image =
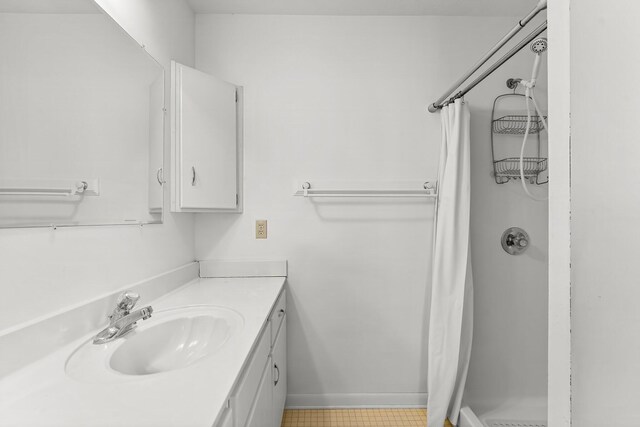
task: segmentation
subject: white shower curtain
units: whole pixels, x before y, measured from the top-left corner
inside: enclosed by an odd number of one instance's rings
[[[473,321],[473,287],[469,241],[470,219],[470,115],[468,107],[460,98],[441,109],[442,137],[438,187],[438,204],[435,222],[434,250],[428,356],[428,400],[427,409],[428,427],[443,427],[446,417],[453,425],[457,425],[470,357]]]

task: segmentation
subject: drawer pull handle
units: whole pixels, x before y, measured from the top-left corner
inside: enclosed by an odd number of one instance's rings
[[[278,367],[277,364],[274,364],[274,367],[277,373],[277,377],[274,381],[274,386],[278,386],[277,385],[280,379],[280,372]]]
[[[280,309],[278,313],[278,317],[282,317],[285,313],[285,310],[284,309]]]
[[[195,186],[196,178],[196,171],[194,166],[192,166],[192,178],[191,185],[194,186]]]
[[[163,172],[163,168],[159,168],[156,173],[156,178],[159,184],[159,185],[163,185],[163,178],[162,176]]]

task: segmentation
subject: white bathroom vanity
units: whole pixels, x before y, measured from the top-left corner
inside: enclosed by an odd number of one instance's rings
[[[192,278],[186,282],[170,284],[165,274],[130,287],[142,295],[141,302],[154,308],[151,318],[138,321],[137,327],[122,337],[104,344],[93,345],[93,337],[107,323],[104,313],[113,303],[115,294],[79,306],[0,336],[1,347],[9,350],[12,340],[26,341],[42,335],[45,330],[58,335],[48,344],[46,339],[32,344],[33,353],[49,352],[32,363],[20,366],[19,355],[10,353],[5,360],[17,368],[0,379],[0,426],[174,426],[179,427],[244,426],[267,427],[280,425],[286,397],[286,310],[285,277]],[[70,335],[79,332],[77,324],[93,324],[91,330],[67,342]],[[180,274],[183,278],[198,270],[191,265],[183,268]],[[145,289],[147,295],[164,290],[169,292],[157,298],[145,299]]]

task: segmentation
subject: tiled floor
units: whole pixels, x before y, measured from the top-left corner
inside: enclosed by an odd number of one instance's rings
[[[285,410],[281,427],[402,427],[426,427],[426,410],[422,409],[327,409],[325,410]],[[453,427],[447,422],[447,426]]]

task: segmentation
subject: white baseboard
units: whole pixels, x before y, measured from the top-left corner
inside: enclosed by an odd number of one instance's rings
[[[384,408],[393,407],[422,408],[426,407],[427,397],[427,393],[333,393],[329,394],[290,394],[287,396],[286,407],[290,409],[329,408]]]

